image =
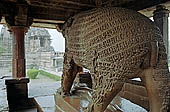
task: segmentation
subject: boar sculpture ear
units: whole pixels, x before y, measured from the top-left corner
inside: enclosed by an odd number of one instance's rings
[[[61,31],[65,39],[67,36],[66,37],[67,31],[67,29],[72,26],[72,24],[74,20],[74,18],[72,17],[70,18],[66,21],[65,22],[63,25],[58,25],[57,30],[59,30],[60,33]]]

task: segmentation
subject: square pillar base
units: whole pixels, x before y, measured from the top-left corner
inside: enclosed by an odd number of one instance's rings
[[[29,99],[28,98],[28,88],[27,83],[29,83],[29,78],[18,78],[16,79],[6,79],[5,82],[7,89],[7,98],[10,112],[11,111],[18,110],[30,107],[33,104],[31,104]]]

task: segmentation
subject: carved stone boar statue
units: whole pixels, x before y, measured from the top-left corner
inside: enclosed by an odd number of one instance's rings
[[[118,94],[126,80],[139,77],[144,83],[147,90],[150,104],[150,112],[168,112],[170,109],[170,88],[168,84],[170,80],[170,75],[168,69],[167,57],[166,50],[164,45],[163,38],[159,29],[150,19],[137,12],[130,10],[122,8],[115,7],[109,8],[98,8],[83,12],[77,14],[69,19],[63,26],[63,30],[62,32],[66,40],[66,47],[64,59],[64,67],[62,79],[62,89],[65,94],[69,93],[74,79],[81,66],[90,70],[92,79],[93,87],[92,99],[93,99],[92,105],[88,111],[100,112],[104,112],[108,105],[114,97]]]

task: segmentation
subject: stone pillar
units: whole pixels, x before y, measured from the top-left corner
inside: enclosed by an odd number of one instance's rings
[[[26,75],[25,70],[26,72],[25,61],[25,45],[24,41],[25,35],[30,25],[31,26],[33,19],[28,17],[28,5],[24,3],[21,2],[23,1],[19,1],[14,9],[13,9],[15,13],[9,14],[5,16],[5,19],[7,24],[9,28],[9,30],[13,39],[13,50],[12,69],[12,74],[13,78],[8,80],[8,79],[6,80],[7,92],[7,97],[9,108],[9,112],[16,112],[17,110],[33,107],[35,106],[33,105],[28,97],[28,92],[27,83],[29,83],[29,79],[28,78],[24,78]]]
[[[169,44],[168,39],[169,41],[168,27],[168,23],[169,11],[170,10],[166,9],[166,7],[162,5],[158,5],[156,8],[156,9],[153,14],[154,14],[153,17],[155,23],[160,29],[163,36],[164,43],[166,48],[166,51],[168,55],[168,59],[169,57],[170,49],[169,48]]]
[[[26,75],[25,70],[26,72],[25,61],[25,49],[24,42],[25,34],[27,31],[27,30],[31,25],[33,21],[33,19],[29,17],[28,16],[28,5],[24,3],[21,2],[16,5],[16,8],[12,9],[15,10],[15,13],[10,14],[6,16],[5,15],[5,19],[7,23],[13,39],[13,52],[12,69],[12,74],[13,78],[18,78],[25,77]]]
[[[22,26],[12,26],[10,30],[13,37],[13,52],[12,67],[12,76],[15,78],[25,77],[26,76],[25,69],[26,71],[25,62],[25,48],[24,43],[25,33],[27,32],[27,28]]]

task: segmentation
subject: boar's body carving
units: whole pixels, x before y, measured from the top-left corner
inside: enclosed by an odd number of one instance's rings
[[[139,77],[144,81],[147,89],[150,102],[150,111],[153,112],[167,112],[169,107],[170,93],[168,92],[169,88],[168,83],[170,78],[169,75],[167,63],[167,57],[165,48],[162,37],[160,31],[151,20],[144,16],[134,11],[122,8],[99,8],[84,12],[83,12],[72,17],[66,22],[63,28],[63,34],[66,40],[66,50],[64,60],[64,70],[62,78],[62,86],[63,92],[67,93],[69,92],[76,73],[75,69],[79,66],[84,67],[90,70],[93,83],[93,104],[91,108],[91,111],[101,112],[105,110],[107,106],[113,98],[121,89],[125,81],[130,78]]]

